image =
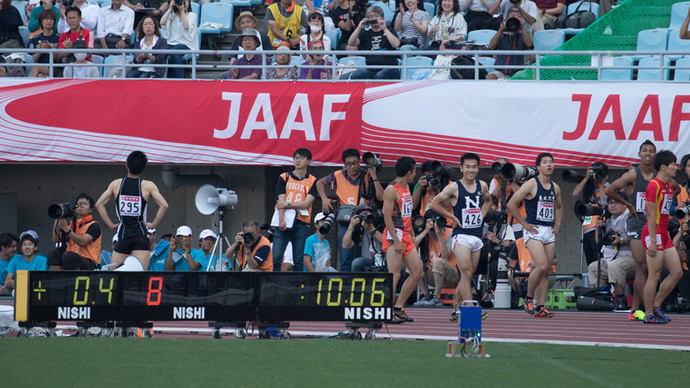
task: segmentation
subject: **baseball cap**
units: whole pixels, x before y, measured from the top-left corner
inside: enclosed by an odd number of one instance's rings
[[[217,234],[213,231],[210,229],[204,229],[200,234],[199,239],[201,240],[207,237],[212,237],[215,239],[217,239]]]
[[[326,217],[323,212],[319,212],[314,218],[314,223],[317,223],[322,220],[326,218]]]
[[[177,229],[176,236],[189,236],[193,235],[191,228],[188,226],[185,225],[181,226]]]
[[[28,230],[26,231],[21,233],[20,236],[20,242],[26,235],[31,236],[33,240],[37,243],[38,243],[39,239],[39,237],[36,231],[32,230]]]
[[[373,212],[371,208],[368,205],[364,204],[360,204],[355,207],[354,212],[355,215],[359,214],[364,211],[368,211]]]

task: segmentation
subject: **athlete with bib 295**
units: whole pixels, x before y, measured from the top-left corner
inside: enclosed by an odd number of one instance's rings
[[[657,153],[653,161],[657,176],[648,183],[645,195],[647,222],[642,231],[641,239],[646,251],[646,257],[648,272],[648,276],[644,290],[644,300],[645,312],[644,323],[667,323],[671,320],[666,317],[660,309],[661,304],[675,286],[682,276],[682,271],[678,253],[668,231],[668,224],[670,209],[674,196],[671,180],[677,174],[676,157],[671,151],[663,150]],[[657,289],[662,267],[666,267],[670,274],[663,280]]]
[[[394,314],[393,323],[413,322],[412,318],[408,317],[403,308],[406,301],[411,294],[422,277],[423,267],[418,255],[412,235],[411,221],[413,206],[412,197],[408,186],[415,181],[416,169],[416,162],[410,157],[401,157],[395,163],[396,179],[389,184],[384,191],[383,198],[383,211],[385,227],[384,232],[383,249],[386,253],[388,269],[393,275],[393,290],[396,290],[401,273],[402,263],[409,271],[409,276],[403,284],[398,298],[394,306]]]
[[[523,227],[524,232],[523,237],[535,265],[528,279],[528,288],[524,303],[524,308],[526,312],[540,318],[550,318],[555,316],[544,307],[548,286],[549,270],[553,264],[555,253],[555,236],[559,231],[563,214],[563,207],[560,187],[551,180],[554,169],[554,159],[550,153],[540,153],[536,160],[536,168],[538,172],[538,176],[525,182],[509,201],[507,208],[513,216]],[[526,219],[521,218],[517,205],[524,199],[525,201]]]
[[[107,226],[112,229],[117,229],[118,242],[115,246],[111,261],[119,266],[117,270],[130,271],[143,271],[149,267],[150,249],[147,228],[155,229],[161,221],[168,208],[168,204],[161,194],[158,188],[153,182],[141,179],[141,175],[148,161],[146,155],[140,151],[133,151],[127,158],[126,168],[128,172],[126,177],[117,179],[111,182],[108,187],[98,200],[95,206]],[[147,203],[152,197],[159,207],[155,219],[151,222],[146,222]],[[111,198],[115,198],[117,215],[120,223],[116,224],[112,222],[105,207]]]
[[[461,156],[461,171],[463,175],[461,179],[446,186],[439,194],[435,196],[431,204],[431,209],[448,218],[453,219],[452,249],[457,259],[457,266],[460,272],[460,281],[456,289],[455,296],[456,303],[451,316],[451,321],[456,321],[458,304],[467,301],[471,301],[473,296],[471,282],[478,264],[483,243],[482,241],[483,219],[491,207],[492,203],[491,196],[486,183],[476,178],[479,171],[480,157],[474,153],[467,153]],[[449,199],[453,209],[452,213],[444,208],[443,203]]]

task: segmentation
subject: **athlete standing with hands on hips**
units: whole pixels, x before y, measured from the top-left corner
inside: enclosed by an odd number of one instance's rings
[[[512,197],[506,207],[516,220],[523,226],[525,243],[535,265],[528,279],[528,288],[524,303],[524,308],[526,312],[540,318],[550,318],[555,315],[548,311],[544,306],[548,289],[549,270],[553,264],[555,253],[555,236],[559,231],[563,214],[563,207],[560,187],[551,180],[554,169],[554,159],[550,153],[540,153],[536,160],[536,168],[538,172],[538,176],[527,181],[521,187]],[[526,219],[522,218],[516,205],[525,199]]]
[[[392,323],[414,322],[412,318],[408,317],[403,308],[406,301],[411,294],[422,277],[423,268],[414,243],[412,235],[411,221],[413,206],[409,185],[415,181],[416,163],[411,157],[401,157],[395,163],[396,179],[387,186],[383,195],[383,210],[385,226],[384,233],[383,250],[386,251],[388,269],[393,275],[393,292],[395,292],[401,273],[402,264],[404,263],[410,274],[403,284],[399,296],[394,305],[394,315]]]
[[[168,208],[168,204],[161,194],[158,188],[153,182],[141,179],[141,175],[148,161],[146,155],[140,151],[133,151],[127,158],[127,176],[112,181],[98,200],[95,206],[107,226],[113,230],[117,229],[118,241],[114,248],[111,261],[119,266],[117,270],[128,271],[143,271],[148,268],[150,257],[150,247],[147,229],[155,229],[161,221]],[[155,219],[151,222],[146,222],[147,203],[152,197],[159,207]],[[117,215],[120,223],[116,224],[112,222],[105,207],[111,198],[115,198]],[[132,254],[136,259],[130,257]]]
[[[670,150],[660,150],[654,158],[654,165],[657,175],[648,185],[645,193],[647,221],[642,231],[642,241],[646,250],[648,276],[644,290],[644,300],[645,312],[644,323],[656,323],[663,324],[671,321],[660,309],[661,303],[668,295],[680,279],[682,275],[680,259],[668,231],[668,222],[671,204],[674,197],[673,188],[671,181],[676,173],[676,157]],[[662,268],[666,267],[670,273],[659,286],[658,294],[656,291]]]

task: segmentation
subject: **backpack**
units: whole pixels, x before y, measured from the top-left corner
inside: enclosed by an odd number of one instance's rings
[[[475,67],[471,68],[450,68],[450,75],[452,79],[475,79]],[[475,62],[472,57],[465,55],[459,55],[454,57],[451,61],[451,66],[475,66]],[[480,67],[478,78],[481,79],[485,79],[487,75],[486,69],[481,69]]]
[[[568,15],[561,15],[556,23],[559,28],[564,28],[579,29],[586,28],[593,23],[598,18],[595,14],[591,12],[591,2],[587,2],[589,9],[587,10],[580,10],[584,2],[582,2],[577,6],[576,11]]]

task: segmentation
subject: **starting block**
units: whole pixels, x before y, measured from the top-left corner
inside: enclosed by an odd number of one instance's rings
[[[573,289],[553,289],[548,291],[547,296],[547,300],[545,304],[547,308],[556,309],[567,309],[576,307],[576,300]]]

